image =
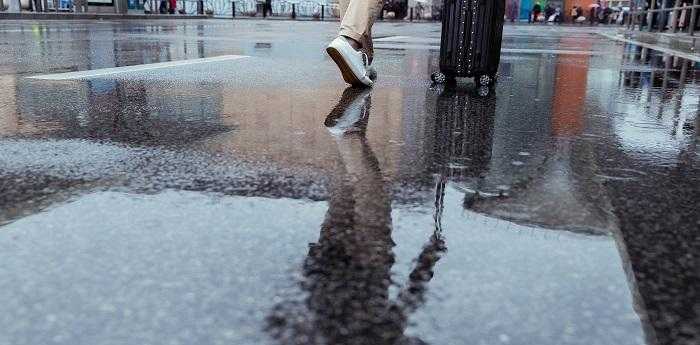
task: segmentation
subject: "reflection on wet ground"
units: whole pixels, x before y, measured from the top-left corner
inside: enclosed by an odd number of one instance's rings
[[[0,54],[0,191],[0,303],[0,344],[224,343],[303,344],[696,344],[700,339],[698,208],[698,62],[604,39],[583,28],[544,29],[548,35],[535,35],[532,27],[507,27],[499,84],[489,95],[479,95],[468,80],[450,86],[430,85],[428,75],[437,68],[437,25],[378,24],[377,65],[381,78],[373,90],[346,90],[329,60],[322,53],[323,44],[333,36],[335,24],[252,21],[166,21],[148,22],[57,23],[11,22],[0,24],[6,48]],[[116,75],[99,75],[99,69],[238,54],[248,58],[151,69],[139,67]],[[91,69],[96,74],[65,80],[41,80],[28,77]]]

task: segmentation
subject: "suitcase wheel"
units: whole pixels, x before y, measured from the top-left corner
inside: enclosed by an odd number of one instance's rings
[[[493,85],[495,80],[494,76],[491,76],[487,74],[483,74],[475,76],[475,81],[478,87],[479,86],[486,86],[488,87]]]
[[[433,82],[441,84],[446,82],[447,80],[447,78],[445,74],[441,72],[435,72],[431,75],[431,79]]]
[[[477,94],[481,97],[485,97],[489,95],[491,91],[491,89],[487,86],[479,86],[477,90]]]

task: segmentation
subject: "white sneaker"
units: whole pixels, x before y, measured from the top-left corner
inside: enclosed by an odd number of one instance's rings
[[[362,52],[358,51],[353,48],[345,37],[339,36],[330,43],[326,49],[327,52],[338,66],[345,81],[354,86],[372,86],[373,82],[367,75],[367,56]]]
[[[359,132],[364,132],[367,125],[371,103],[370,96],[370,89],[361,89],[348,87],[344,92],[340,100],[324,121],[325,125],[331,134],[338,136],[348,133]]]

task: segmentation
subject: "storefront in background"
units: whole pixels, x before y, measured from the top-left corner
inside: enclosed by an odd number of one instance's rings
[[[518,13],[518,19],[521,20],[527,21],[531,14],[531,12],[536,3],[539,3],[543,11],[547,4],[554,8],[562,8],[564,0],[549,0],[551,1],[543,0],[507,0],[506,3],[507,8],[506,13]],[[512,7],[517,7],[517,10],[512,9]]]
[[[570,20],[570,14],[573,7],[577,6],[583,9],[584,16],[588,16],[592,5],[597,4],[599,0],[513,0],[506,0],[507,14],[514,13],[518,13],[518,20],[527,21],[535,4],[539,3],[543,11],[548,4],[554,8],[560,8],[563,16],[566,21]],[[630,0],[612,0],[608,1],[601,1],[602,6],[619,7],[617,6],[624,7],[629,6]]]

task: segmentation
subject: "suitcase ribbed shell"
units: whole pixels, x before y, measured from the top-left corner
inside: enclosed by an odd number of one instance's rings
[[[440,70],[449,77],[471,77],[484,74],[491,76],[495,75],[499,66],[504,17],[505,11],[505,0],[445,0],[443,9],[440,60]]]

